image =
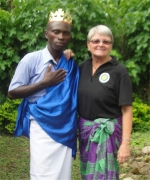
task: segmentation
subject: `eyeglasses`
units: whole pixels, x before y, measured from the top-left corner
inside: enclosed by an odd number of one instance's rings
[[[105,45],[109,45],[113,43],[112,42],[107,40],[103,40],[101,41],[98,39],[96,40],[91,40],[88,42],[92,42],[94,44],[99,44],[101,42]]]

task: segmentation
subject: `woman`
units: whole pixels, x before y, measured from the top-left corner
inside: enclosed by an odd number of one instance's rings
[[[123,163],[128,160],[130,153],[129,145],[130,141],[130,136],[132,128],[132,89],[130,79],[127,71],[125,67],[117,61],[114,57],[110,55],[113,43],[113,36],[111,30],[107,27],[103,25],[98,25],[90,30],[87,37],[87,47],[91,54],[91,57],[80,64],[80,78],[78,92],[78,112],[80,117],[79,120],[79,147],[80,145],[81,175],[83,180],[119,180],[119,163]]]

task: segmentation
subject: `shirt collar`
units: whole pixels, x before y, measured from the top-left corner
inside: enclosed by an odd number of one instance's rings
[[[118,62],[114,56],[111,56],[112,58],[109,62],[113,64],[114,65],[118,64]]]
[[[53,61],[55,65],[56,63],[57,65],[57,63],[52,56],[49,51],[47,45],[43,50],[42,54],[43,56],[43,60],[44,64],[45,64],[50,61]]]
[[[113,65],[117,65],[119,63],[116,59],[114,55],[113,57],[111,54],[111,57],[112,59],[104,64],[109,63],[111,63]],[[92,57],[89,58],[89,59],[92,64]]]

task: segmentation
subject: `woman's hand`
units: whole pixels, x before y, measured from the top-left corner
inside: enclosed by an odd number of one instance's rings
[[[68,60],[73,57],[74,57],[74,53],[73,52],[71,49],[66,49],[64,52],[64,54],[67,60]]]
[[[118,151],[117,159],[120,164],[125,163],[127,160],[128,162],[128,160],[130,156],[130,146],[129,142],[125,142],[123,141]]]
[[[118,151],[118,157],[117,155],[118,162],[122,164],[123,163],[127,161],[130,155],[130,138],[132,127],[132,106],[125,105],[121,107],[122,113],[123,114],[122,121],[122,142]]]

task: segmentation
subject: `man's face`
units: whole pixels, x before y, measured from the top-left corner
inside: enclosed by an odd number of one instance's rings
[[[61,52],[65,49],[69,42],[71,37],[70,33],[71,29],[71,25],[68,24],[64,22],[50,22],[48,26],[46,31],[45,32],[45,36],[48,40],[48,47],[51,53],[54,52]]]

